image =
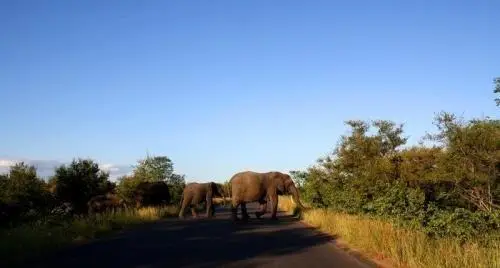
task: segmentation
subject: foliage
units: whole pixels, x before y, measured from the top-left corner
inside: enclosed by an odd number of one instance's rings
[[[167,180],[173,175],[173,162],[166,156],[151,156],[148,154],[146,158],[138,160],[138,165],[136,165],[134,171],[133,170],[134,175],[144,181],[152,181],[150,182],[163,181]]]
[[[500,77],[496,77],[495,79],[494,77],[494,82],[495,86],[494,93],[496,93],[500,94]],[[498,98],[495,98],[496,105],[499,106],[500,106],[500,98],[496,97]]]
[[[118,181],[117,186],[117,191],[122,198],[129,204],[133,204],[135,201],[135,193],[138,186],[142,181],[143,183],[142,177],[137,177],[132,175],[130,176],[125,175],[125,176],[120,177],[116,180]]]
[[[73,159],[71,163],[54,168],[55,174],[47,182],[38,178],[35,167],[21,162],[12,166],[7,174],[0,174],[0,225],[4,227],[8,226],[13,227],[31,222],[48,216],[56,221],[64,220],[72,214],[88,214],[88,202],[93,198],[100,196],[114,196],[118,193],[120,198],[116,198],[115,202],[134,203],[136,194],[141,191],[138,187],[145,182],[159,182],[166,183],[167,187],[155,185],[151,187],[142,187],[142,198],[147,203],[152,200],[162,200],[162,204],[166,202],[178,204],[185,182],[185,176],[174,173],[172,160],[165,156],[152,157],[148,155],[145,159],[139,160],[132,175],[119,178],[117,185],[109,180],[109,173],[101,170],[98,164],[91,159]],[[144,189],[150,192],[144,194]]]
[[[307,173],[303,171],[297,170],[292,170],[291,172],[290,170],[290,175],[296,187],[299,191],[303,190],[304,183],[307,177]]]
[[[441,154],[438,164],[440,165],[439,171],[441,172],[439,179],[453,181],[457,188],[458,193],[463,200],[473,205],[478,209],[490,212],[494,209],[500,208],[494,201],[496,200],[500,201],[500,180],[498,179],[500,174],[500,120],[484,119],[474,119],[467,122],[457,119],[454,115],[447,113],[441,113],[435,118],[435,123],[440,132],[434,135],[428,135],[429,139],[433,139],[441,143],[446,150],[446,154]]]
[[[21,221],[30,221],[36,218],[40,213],[44,212],[45,206],[52,201],[50,195],[47,191],[45,182],[37,177],[36,167],[27,165],[23,161],[10,167],[8,174],[0,176],[0,224],[5,225],[9,225],[16,224]]]
[[[35,206],[39,206],[47,201],[46,186],[45,182],[37,177],[36,167],[28,165],[23,162],[20,162],[10,167],[9,174],[0,177],[0,187],[3,189],[0,193],[0,199],[2,202],[9,203],[32,202]]]
[[[134,169],[132,175],[119,177],[118,180],[118,192],[126,201],[130,203],[134,202],[134,196],[140,183],[145,182],[166,182],[169,189],[170,202],[176,204],[180,202],[180,198],[185,185],[185,176],[174,173],[173,162],[166,156],[153,156],[147,155],[146,158],[138,161],[138,165]]]
[[[115,229],[120,229],[133,224],[154,221],[167,216],[178,215],[177,201],[172,205],[165,206],[145,207],[137,209],[131,208],[120,210],[122,199],[116,198],[111,201],[117,204],[118,211],[103,211],[99,214],[86,214],[89,200],[103,196],[114,196],[115,190],[122,195],[127,195],[141,189],[146,191],[154,196],[146,196],[146,203],[152,199],[168,199],[171,191],[179,196],[184,186],[185,176],[173,173],[172,162],[166,157],[153,157],[148,158],[141,160],[131,176],[121,177],[117,186],[109,180],[109,173],[102,171],[97,163],[90,159],[75,159],[69,164],[55,168],[55,175],[46,182],[38,178],[34,167],[21,163],[12,166],[8,174],[0,174],[0,249],[0,263],[13,261],[17,262],[26,257],[39,255],[55,248],[85,239],[99,236]],[[141,187],[140,184],[147,181],[160,183],[160,187]],[[161,184],[170,184],[166,188]],[[6,266],[10,267],[10,262]]]
[[[170,195],[171,203],[176,204],[180,202],[183,190],[186,184],[185,181],[185,175],[181,175],[173,173],[167,181],[167,185],[169,186]]]
[[[350,120],[345,122],[350,128],[350,132],[342,136],[336,147],[328,156],[318,159],[318,164],[303,171],[291,172],[293,177],[301,186],[304,200],[317,208],[329,208],[339,212],[365,214],[388,218],[409,227],[418,229],[433,237],[451,236],[464,241],[477,235],[498,231],[500,192],[500,121],[487,118],[465,121],[447,113],[440,113],[434,118],[438,133],[426,135],[425,139],[436,142],[438,145],[428,146],[421,145],[403,148],[407,140],[403,135],[403,125],[396,125],[393,121],[379,120],[372,121]]]
[[[470,224],[477,223],[481,225],[482,219],[469,219],[466,210],[455,213],[450,213],[443,217],[447,225],[454,229],[456,236],[450,236],[436,239],[428,236],[420,230],[415,230],[398,226],[386,220],[372,216],[359,214],[354,215],[326,209],[313,209],[302,212],[302,220],[326,233],[336,236],[336,245],[348,249],[356,248],[373,259],[382,262],[384,267],[485,267],[500,267],[500,235],[484,237],[485,242],[479,243],[478,238],[470,239],[465,243],[459,237],[461,233],[459,228],[465,224],[453,224],[454,220],[466,221]],[[291,213],[295,207],[291,198],[280,196],[279,201],[280,208]],[[440,226],[436,229],[444,230]]]
[[[223,182],[221,186],[223,191],[225,194],[225,196],[230,198],[231,196],[231,185],[229,181],[230,180],[227,180]]]
[[[4,230],[0,230],[0,267],[14,267],[29,258],[37,257],[52,250],[65,246],[101,236],[114,230],[118,230],[130,227],[139,224],[156,221],[162,218],[177,216],[178,212],[178,206],[159,206],[155,207],[146,207],[138,209],[124,209],[91,216],[80,217],[76,216],[64,221],[58,220],[56,225],[50,218],[42,218],[38,221],[13,228]]]
[[[89,199],[95,196],[107,193],[114,189],[113,185],[109,180],[109,173],[101,171],[97,163],[90,159],[74,159],[69,165],[61,165],[55,169],[55,174],[53,178],[55,186],[55,197],[61,202],[68,202],[72,204],[76,213],[82,213],[86,212],[87,208],[86,204]]]

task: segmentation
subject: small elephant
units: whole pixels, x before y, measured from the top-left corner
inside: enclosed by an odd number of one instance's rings
[[[107,194],[103,195],[98,195],[91,198],[87,203],[88,208],[88,212],[89,214],[100,213],[105,211],[119,208],[124,209],[127,207],[123,199],[119,198],[117,195],[113,194]]]
[[[271,211],[271,219],[276,220],[277,207],[278,203],[278,195],[291,194],[294,200],[300,208],[304,208],[300,201],[299,192],[291,178],[290,175],[275,171],[262,173],[250,171],[238,172],[230,179],[231,191],[231,206],[232,218],[234,221],[238,220],[237,215],[238,206],[241,206],[242,218],[246,221],[249,217],[246,208],[246,203],[251,202],[259,202],[260,206],[260,211],[255,212],[257,219],[267,212],[267,202],[270,201],[272,206]]]
[[[199,183],[193,182],[186,185],[183,191],[180,204],[181,206],[179,214],[179,218],[184,218],[184,213],[186,208],[190,206],[193,217],[197,218],[197,214],[195,210],[195,206],[205,201],[206,203],[206,216],[210,217],[214,216],[215,212],[212,197],[223,197],[223,193],[222,188],[220,185],[213,182]]]

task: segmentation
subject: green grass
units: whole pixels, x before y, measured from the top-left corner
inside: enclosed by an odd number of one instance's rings
[[[85,217],[75,218],[68,221],[62,221],[57,223],[58,225],[50,224],[48,220],[43,219],[31,224],[4,230],[0,230],[0,267],[10,267],[18,264],[26,258],[35,257],[59,248],[78,243],[102,236],[111,232],[144,223],[156,221],[162,218],[177,216],[178,210],[177,206],[166,206],[164,207],[149,207],[138,209],[130,209],[110,212],[97,215],[93,217]]]
[[[434,268],[447,267],[468,267],[487,268],[500,267],[500,236],[492,237],[488,246],[482,246],[475,241],[469,241],[463,245],[458,239],[450,238],[433,239],[428,237],[423,233],[413,230],[408,230],[395,226],[388,222],[359,215],[352,215],[320,209],[308,209],[301,214],[303,221],[327,233],[338,236],[340,241],[345,242],[349,247],[360,251],[365,255],[374,259],[383,261],[394,267],[430,267]],[[294,211],[295,207],[292,200],[287,197],[280,197],[279,202],[280,208],[290,212]]]

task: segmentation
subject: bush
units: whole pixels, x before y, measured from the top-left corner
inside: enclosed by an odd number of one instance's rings
[[[353,215],[326,209],[308,209],[301,214],[302,220],[325,232],[337,237],[336,245],[340,247],[347,247],[347,251],[354,249],[362,251],[364,255],[383,262],[391,267],[500,267],[500,236],[490,236],[485,243],[477,243],[477,239],[470,239],[466,241],[453,237],[432,238],[419,230],[414,230],[398,226],[390,222],[361,214]],[[280,196],[279,201],[280,208],[290,212],[295,208],[291,198]]]
[[[168,202],[172,204],[177,204],[180,202],[180,198],[185,185],[185,179],[184,175],[175,174],[172,161],[167,156],[151,156],[147,155],[147,157],[138,161],[138,164],[133,171],[133,174],[129,176],[124,176],[118,179],[118,192],[127,202],[131,204],[136,202],[138,188],[141,184],[162,182],[166,183],[169,191],[168,193]]]
[[[499,231],[500,218],[498,217],[498,213],[493,214],[479,211],[473,212],[463,208],[456,208],[452,211],[440,210],[434,210],[432,215],[430,215],[424,229],[427,234],[434,237],[440,237],[451,236],[463,241],[474,239],[482,238],[493,230]]]
[[[56,168],[53,179],[55,186],[55,195],[58,201],[71,203],[76,213],[87,213],[87,203],[92,197],[105,194],[109,192],[114,188],[108,179],[109,179],[109,173],[101,171],[98,164],[90,159],[75,159],[68,165],[62,165]]]
[[[90,216],[78,216],[66,218],[42,218],[34,222],[13,228],[4,230],[0,230],[0,267],[12,267],[23,262],[28,258],[37,257],[52,250],[75,243],[94,238],[99,237],[112,231],[126,228],[138,224],[155,221],[166,217],[177,216],[178,211],[178,207],[174,206],[162,206],[158,207],[146,207],[138,209],[126,209],[108,212]]]
[[[22,222],[32,221],[42,214],[47,212],[52,204],[52,199],[50,194],[47,190],[47,186],[44,181],[38,178],[36,170],[34,166],[27,165],[23,162],[15,164],[11,167],[8,174],[0,176],[0,225],[16,225]]]
[[[318,164],[304,171],[294,171],[295,178],[301,183],[303,199],[315,208],[328,208],[335,211],[353,214],[368,214],[387,219],[404,226],[419,229],[430,236],[437,237],[449,236],[464,240],[481,235],[496,233],[499,229],[498,221],[500,193],[500,181],[497,176],[500,172],[500,120],[476,119],[465,122],[448,113],[441,113],[435,118],[435,123],[439,130],[437,134],[427,135],[427,139],[441,143],[427,148],[422,145],[399,149],[407,141],[403,135],[402,126],[389,121],[378,120],[371,123],[357,120],[345,121],[351,128],[351,133],[342,136],[338,145],[331,154],[318,160]],[[370,126],[374,127],[376,131],[370,131]]]

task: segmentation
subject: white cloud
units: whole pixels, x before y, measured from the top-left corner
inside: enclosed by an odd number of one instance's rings
[[[29,165],[33,165],[37,170],[38,175],[43,178],[47,178],[53,175],[55,168],[63,164],[68,164],[71,162],[63,162],[55,160],[41,160],[19,159],[0,159],[0,173],[5,173],[9,171],[9,168],[19,162],[23,162]],[[119,165],[107,163],[102,163],[104,164],[98,162],[100,169],[106,172],[110,172],[110,180],[114,181],[121,176],[130,174],[132,169],[130,165]]]
[[[120,168],[112,164],[101,164],[100,166],[101,170],[111,172],[115,172],[120,170]]]
[[[5,168],[9,168],[9,167],[14,165],[18,162],[16,161],[5,159],[0,159],[0,167]]]

